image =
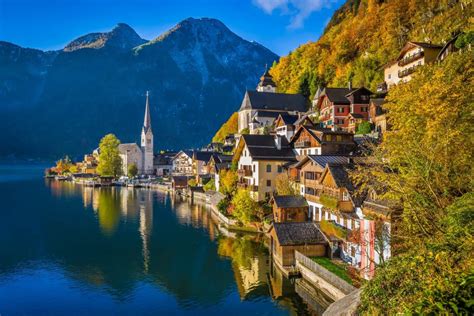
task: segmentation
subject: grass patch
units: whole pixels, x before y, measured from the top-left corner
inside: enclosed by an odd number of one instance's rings
[[[332,260],[326,257],[312,257],[311,259],[315,262],[336,275],[347,282],[352,285],[352,281],[346,268],[333,262]]]

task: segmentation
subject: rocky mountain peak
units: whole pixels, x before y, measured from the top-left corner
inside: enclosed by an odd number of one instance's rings
[[[76,39],[69,43],[64,49],[65,52],[70,52],[85,48],[99,49],[105,47],[111,47],[123,50],[129,50],[146,42],[146,40],[142,39],[130,26],[124,23],[118,23],[110,32],[90,33]]]

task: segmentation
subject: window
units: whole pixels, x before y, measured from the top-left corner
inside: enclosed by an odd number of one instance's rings
[[[341,135],[337,135],[336,137],[336,141],[340,142],[341,140],[342,142],[342,136]]]
[[[279,165],[277,168],[278,173],[281,173],[282,171],[282,166]]]
[[[343,113],[344,112],[344,108],[340,107],[338,108],[337,109],[337,113]]]
[[[266,172],[271,172],[271,166],[272,165],[268,164],[266,166]]]
[[[361,95],[361,99],[365,101],[368,100],[368,96],[366,95]]]
[[[266,183],[266,185],[267,187],[271,187],[271,180],[267,180]]]
[[[343,193],[342,200],[344,201],[348,201],[349,199],[349,195],[347,191],[343,191]]]
[[[255,171],[255,165],[252,165],[252,169],[254,173]]]
[[[391,79],[391,74],[388,74],[388,79]]]

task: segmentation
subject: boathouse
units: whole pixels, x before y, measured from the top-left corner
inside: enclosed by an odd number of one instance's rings
[[[274,260],[281,268],[292,266],[295,264],[295,250],[309,257],[322,256],[327,256],[330,252],[329,243],[327,239],[315,223],[311,222],[295,223],[287,222],[285,223],[274,223],[269,232],[270,240],[270,249]]]

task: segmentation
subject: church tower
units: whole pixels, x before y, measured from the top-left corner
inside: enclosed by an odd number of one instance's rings
[[[146,106],[145,110],[144,123],[142,128],[141,139],[141,147],[143,155],[143,174],[153,174],[154,169],[153,166],[153,160],[154,156],[153,151],[153,135],[151,125],[151,121],[149,105],[149,93],[147,90],[146,97]]]
[[[260,80],[259,84],[257,86],[256,90],[260,92],[276,92],[276,85],[273,79],[266,66],[265,71]]]

